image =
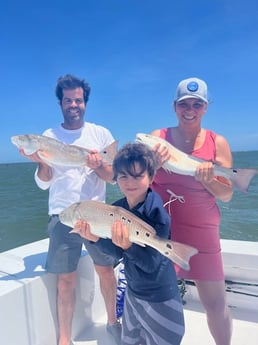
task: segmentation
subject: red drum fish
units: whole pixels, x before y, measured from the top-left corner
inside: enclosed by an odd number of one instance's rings
[[[49,165],[65,166],[70,167],[79,167],[85,165],[85,159],[88,154],[91,153],[91,150],[74,145],[68,145],[61,142],[55,139],[46,136],[34,134],[27,134],[23,135],[19,135],[13,136],[11,138],[12,143],[18,147],[19,149],[23,149],[26,155],[30,155],[36,152],[40,158]],[[112,164],[115,155],[117,151],[117,140],[98,153],[102,156],[104,162],[108,164]]]
[[[189,260],[193,255],[197,254],[198,250],[188,245],[176,242],[157,236],[154,228],[137,216],[121,207],[109,205],[98,201],[89,200],[76,203],[73,204],[61,212],[59,216],[61,223],[73,228],[78,220],[85,220],[90,226],[92,234],[102,238],[111,238],[111,227],[116,220],[120,220],[124,224],[128,226],[130,241],[144,247],[149,246],[155,249],[185,270],[189,270]],[[72,230],[71,232],[76,232],[76,230]]]
[[[185,153],[181,151],[175,147],[167,141],[159,137],[148,134],[138,133],[136,136],[136,141],[144,144],[153,149],[156,144],[159,144],[166,147],[169,151],[170,155],[170,159],[163,164],[162,168],[169,172],[173,172],[177,174],[195,176],[196,167],[201,163],[205,161],[191,155]],[[250,183],[253,177],[258,173],[258,169],[249,169],[231,168],[227,168],[214,164],[214,174],[217,176],[222,176],[227,179],[231,181],[239,190],[243,192],[247,191]]]

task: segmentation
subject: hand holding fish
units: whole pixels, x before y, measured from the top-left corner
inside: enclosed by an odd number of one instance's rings
[[[103,160],[101,156],[98,152],[97,150],[92,150],[86,157],[85,165],[94,170],[95,170],[99,168],[103,165]]]
[[[214,167],[212,162],[207,162],[209,161],[199,164],[196,168],[195,175],[195,179],[200,182],[203,183],[211,183],[214,179]]]
[[[41,163],[43,162],[44,163],[37,153],[38,152],[35,152],[31,154],[26,154],[23,148],[21,148],[23,147],[19,148],[19,151],[22,156],[29,159],[34,162]]]
[[[155,152],[157,160],[157,167],[158,169],[162,167],[163,164],[167,162],[170,158],[170,154],[168,148],[165,146],[158,143],[153,147],[153,151]]]
[[[99,237],[91,233],[90,226],[86,221],[82,220],[78,220],[75,225],[73,229],[69,232],[72,233],[76,233],[80,235],[82,237],[88,240],[93,242],[97,242],[99,239]]]
[[[120,247],[125,250],[131,247],[132,243],[129,239],[129,231],[127,226],[123,224],[122,223],[122,222],[118,220],[113,223],[111,230],[112,242],[116,245]]]
[[[38,170],[37,174],[41,180],[45,181],[49,181],[52,177],[52,168],[43,160],[41,158],[38,154],[39,151],[35,152],[31,154],[26,154],[23,148],[21,146],[19,149],[20,154],[24,157],[30,160],[39,164],[38,166]],[[42,154],[44,153],[42,152],[41,152]]]

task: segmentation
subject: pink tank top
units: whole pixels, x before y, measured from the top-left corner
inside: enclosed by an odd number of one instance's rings
[[[155,191],[159,193],[166,204],[169,200],[171,195],[168,191],[172,192],[178,197],[173,197],[174,201],[170,202],[166,207],[172,218],[172,239],[176,241],[189,244],[203,251],[215,251],[220,248],[218,230],[220,219],[219,209],[216,203],[216,199],[197,181],[191,176],[180,175],[175,173],[167,173],[162,167],[156,175],[152,187]],[[215,161],[216,149],[215,140],[216,134],[206,129],[206,136],[203,144],[199,149],[194,151],[191,155],[207,160]],[[167,128],[161,130],[161,137],[173,144],[173,139],[170,134],[171,132]],[[211,232],[216,235],[211,237]]]

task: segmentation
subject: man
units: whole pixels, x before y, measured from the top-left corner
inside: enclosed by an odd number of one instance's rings
[[[49,216],[48,231],[50,240],[46,266],[46,270],[51,273],[57,274],[57,306],[59,333],[58,345],[71,345],[71,337],[72,320],[75,302],[75,292],[77,273],[77,266],[81,253],[82,244],[84,243],[94,262],[95,267],[100,279],[100,285],[107,312],[107,330],[114,336],[116,343],[120,344],[121,327],[116,318],[115,308],[116,300],[116,281],[113,268],[115,263],[113,258],[104,254],[87,241],[83,241],[79,235],[68,233],[72,229],[60,223],[58,215],[64,209],[73,203],[83,200],[94,200],[105,201],[106,189],[106,182],[112,182],[113,175],[112,166],[104,163],[98,152],[114,142],[114,138],[106,128],[84,121],[84,116],[90,92],[90,87],[85,81],[71,75],[66,75],[58,79],[56,89],[56,95],[59,101],[63,117],[63,123],[56,128],[51,128],[45,131],[43,135],[51,137],[65,143],[85,147],[93,151],[86,157],[85,166],[78,168],[72,168],[56,166],[50,167],[35,154],[26,157],[39,163],[35,175],[35,180],[40,189],[49,189]]]

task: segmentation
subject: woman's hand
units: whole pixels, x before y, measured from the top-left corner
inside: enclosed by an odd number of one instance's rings
[[[195,174],[195,179],[200,182],[203,183],[209,183],[213,181],[214,179],[214,167],[212,162],[207,162],[209,161],[205,162],[204,162],[197,166]]]
[[[99,239],[99,237],[91,233],[90,228],[90,226],[86,221],[82,220],[78,220],[75,225],[73,229],[69,232],[72,233],[76,233],[80,235],[82,237],[88,240],[93,242],[97,242]]]
[[[158,165],[157,169],[161,168],[164,163],[170,159],[170,154],[168,148],[165,146],[160,145],[162,144],[157,144],[153,147],[153,151],[155,152],[157,159]]]
[[[230,181],[225,178],[221,176],[215,176],[214,173],[214,166],[212,162],[204,162],[199,165],[198,166],[195,173],[195,179],[201,183],[212,195],[218,199],[219,199],[224,202],[229,202],[232,197],[233,193],[233,189],[231,181]]]
[[[115,221],[113,225],[111,230],[112,238],[112,242],[116,245],[120,247],[125,250],[129,248],[132,244],[132,243],[129,239],[129,233],[128,228],[127,226],[122,224],[121,221]]]

